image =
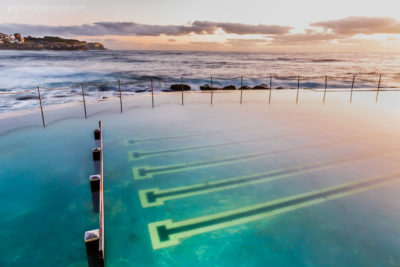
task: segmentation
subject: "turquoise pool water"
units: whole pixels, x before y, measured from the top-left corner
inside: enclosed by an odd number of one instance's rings
[[[91,134],[99,119],[103,121],[105,189],[106,262],[109,266],[400,266],[400,206],[399,202],[400,178],[398,134],[392,120],[379,120],[379,116],[367,118],[357,110],[346,107],[334,114],[331,109],[284,106],[269,107],[259,104],[240,106],[229,103],[212,107],[201,104],[189,106],[165,105],[153,110],[149,108],[132,109],[122,114],[113,113],[93,115],[87,120],[75,118],[54,123],[45,129],[36,128],[26,129],[2,136],[0,146],[0,217],[0,266],[87,266],[83,236],[84,232],[98,227],[98,215],[92,212],[90,190],[88,178],[93,172],[90,149],[95,145]]]

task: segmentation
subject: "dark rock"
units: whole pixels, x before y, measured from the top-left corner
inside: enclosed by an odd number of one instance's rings
[[[276,89],[281,90],[279,89],[284,89],[284,87],[277,87]]]
[[[227,86],[223,87],[223,90],[236,90],[236,86],[232,85]]]
[[[108,97],[104,96],[103,95],[102,99],[108,99]]]
[[[135,90],[136,93],[140,93],[147,92],[147,89],[138,89],[140,90]]]
[[[261,85],[257,85],[252,88],[254,89],[269,89],[269,86],[265,84],[259,84]]]
[[[238,89],[243,90],[248,90],[252,88],[248,86],[247,86],[243,86]]]
[[[206,85],[200,86],[200,90],[210,90],[211,88],[212,87],[208,84],[204,84]]]
[[[183,84],[172,84],[170,87],[171,90],[174,91],[182,91],[182,87],[183,87],[183,91],[187,91],[191,90],[191,87],[189,85],[185,84],[181,85]]]
[[[210,88],[212,87],[208,84],[204,84],[206,85],[200,86],[200,90],[212,90],[210,89],[214,90],[218,90],[221,88],[216,87]]]
[[[160,91],[164,92],[171,92],[171,90],[167,89],[164,89]]]
[[[18,99],[16,100],[35,100],[39,98],[36,96],[21,96],[16,98]]]

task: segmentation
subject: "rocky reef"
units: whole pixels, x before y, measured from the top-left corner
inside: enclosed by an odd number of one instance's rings
[[[14,35],[19,38],[19,40],[8,38],[4,38],[0,40],[0,50],[47,50],[70,51],[76,51],[99,50],[106,50],[103,44],[99,43],[89,43],[85,41],[81,41],[73,39],[66,39],[58,37],[48,36],[41,38],[32,37],[30,36],[26,37],[22,37],[18,34]],[[7,35],[2,34],[6,37]]]

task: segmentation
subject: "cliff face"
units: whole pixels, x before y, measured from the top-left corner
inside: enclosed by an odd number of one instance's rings
[[[82,41],[71,39],[65,39],[57,37],[47,36],[43,38],[37,38],[29,36],[24,38],[24,42],[12,43],[5,42],[0,44],[0,50],[56,50],[75,51],[98,50],[107,50],[101,43],[89,43]]]

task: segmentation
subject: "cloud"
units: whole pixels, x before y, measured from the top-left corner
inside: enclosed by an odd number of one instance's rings
[[[196,21],[181,25],[158,25],[142,24],[134,22],[97,22],[88,24],[65,26],[32,25],[26,24],[0,24],[0,32],[9,33],[21,32],[24,36],[30,35],[35,36],[53,35],[79,38],[81,36],[87,40],[103,40],[107,47],[118,49],[174,49],[225,50],[230,49],[234,50],[275,51],[284,50],[315,51],[315,48],[330,51],[339,47],[348,48],[355,50],[364,47],[375,47],[377,52],[381,47],[399,46],[398,37],[393,34],[400,34],[400,21],[389,17],[348,17],[342,19],[322,21],[312,23],[301,32],[293,33],[291,27],[279,25],[249,24],[226,22]],[[366,35],[382,34],[391,35],[384,40],[367,41],[363,39],[376,39],[376,36],[367,36]],[[193,35],[209,35],[218,34],[221,32],[226,33],[225,38],[220,36],[217,38],[198,36]],[[241,36],[250,35],[245,38]],[[116,39],[106,39],[111,37]]]
[[[256,25],[237,23],[230,23],[224,22],[224,23],[204,21],[195,21],[192,25],[195,30],[200,31],[204,31],[208,33],[215,33],[216,29],[220,29],[229,34],[239,34],[237,35],[253,34],[272,35],[287,34],[292,29],[291,27],[276,25],[268,25],[260,24]]]
[[[262,46],[267,45],[270,41],[267,39],[228,39],[226,42],[226,44],[234,47],[238,47],[245,46],[243,47],[252,46]]]
[[[325,31],[329,31],[337,34],[352,35],[363,34],[367,35],[372,34],[400,34],[400,22],[392,18],[384,17],[348,17],[343,19],[333,20],[313,23],[309,26],[322,27]]]
[[[292,29],[286,26],[272,25],[264,25],[262,24],[256,25],[237,23],[225,23],[205,21],[195,21],[187,25],[157,25],[141,24],[133,22],[98,22],[90,24],[86,24],[73,26],[54,26],[40,25],[18,24],[0,24],[0,32],[9,33],[20,32],[24,35],[55,35],[78,36],[98,36],[111,35],[134,36],[158,36],[162,35],[173,36],[181,36],[193,33],[201,35],[208,34],[214,34],[218,29],[222,30],[226,33],[242,35],[247,34],[256,34],[271,35],[286,34]]]
[[[309,30],[305,33],[299,33],[280,36],[275,37],[271,40],[271,44],[278,45],[276,44],[285,45],[297,45],[312,44],[316,44],[330,42],[334,40],[343,39],[349,38],[349,35],[345,35],[327,32],[320,32]]]

